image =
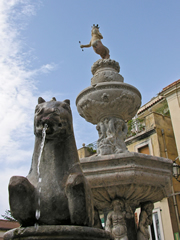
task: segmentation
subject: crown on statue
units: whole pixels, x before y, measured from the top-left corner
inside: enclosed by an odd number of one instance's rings
[[[92,28],[96,28],[99,29],[98,23],[97,25],[93,24]]]

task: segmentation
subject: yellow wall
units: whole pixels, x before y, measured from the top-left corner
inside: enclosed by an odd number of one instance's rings
[[[83,146],[82,148],[78,149],[78,154],[79,158],[82,158],[87,157],[91,155],[89,151],[88,152],[87,147]]]
[[[0,240],[3,239],[3,234],[4,236],[5,231],[0,230]]]
[[[167,198],[165,198],[159,202],[155,203],[154,205],[154,209],[159,208],[161,209],[161,216],[162,224],[164,235],[165,240],[167,240],[174,239],[173,234],[171,221],[169,207]]]
[[[164,237],[164,240],[172,240],[174,239],[173,235],[172,226],[170,215],[170,212],[167,198],[165,198],[160,201],[161,202],[154,203],[154,209],[158,209],[158,208],[160,209],[162,225]],[[138,222],[139,220],[140,208],[139,208],[135,210],[137,211],[136,212],[138,217]]]
[[[130,138],[131,144],[126,146],[130,152],[137,152],[139,147],[143,146],[148,144],[151,155],[162,157],[167,157],[173,160],[177,157],[177,152],[174,135],[170,117],[166,117],[161,114],[153,112],[146,111],[142,114],[137,117],[139,118],[143,118],[146,127],[144,132],[139,133],[135,136]],[[178,232],[178,228],[173,199],[173,197],[169,197],[168,199],[163,199],[161,202],[155,203],[155,208],[159,207],[162,209],[161,213],[165,239],[166,240],[174,239],[173,232]],[[174,192],[180,192],[180,184],[177,180],[173,179]],[[178,209],[180,209],[180,195],[177,195],[176,198]],[[145,135],[145,133],[154,129],[149,135]],[[128,138],[125,142],[128,144]]]
[[[162,157],[166,157],[170,159],[175,160],[175,159],[177,155],[177,150],[175,142],[174,134],[171,122],[171,119],[160,114],[154,113],[154,117],[156,129],[160,151],[160,156]]]
[[[152,130],[150,129],[155,129],[155,131],[152,135],[137,141],[136,140],[141,133],[140,133],[133,137],[135,142],[131,143],[133,144],[127,145],[129,151],[132,152],[137,150],[138,145],[142,144],[149,140],[150,148],[152,147],[150,154],[156,156],[168,158],[174,160],[177,156],[177,151],[174,136],[174,134],[170,118],[161,114],[152,112],[143,117],[145,122],[146,130],[147,131]],[[128,139],[126,141],[128,144]],[[141,116],[138,117],[141,118]]]
[[[172,122],[175,136],[177,148],[178,150],[178,155],[180,155],[180,133],[179,129],[180,121],[180,98],[179,100],[180,94],[180,90],[176,91],[178,92],[175,92],[171,95],[166,97],[170,111],[171,117]]]

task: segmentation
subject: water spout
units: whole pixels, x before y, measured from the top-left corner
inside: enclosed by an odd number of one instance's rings
[[[48,127],[47,123],[46,125],[45,123],[42,131],[42,139],[40,147],[40,151],[38,159],[37,169],[38,179],[38,187],[37,185],[38,193],[37,208],[35,214],[35,215],[37,222],[40,218],[40,198],[41,188],[40,184],[42,180],[41,176],[40,175],[40,166],[42,154],[45,142],[46,135],[46,131]],[[38,223],[36,223],[35,225],[36,229],[38,227]]]
[[[48,127],[48,126],[45,122],[44,127],[42,131],[42,141],[40,147],[40,153],[38,158],[37,171],[39,180],[41,181],[40,176],[40,170],[39,172],[41,158],[44,146],[46,135],[46,131]]]

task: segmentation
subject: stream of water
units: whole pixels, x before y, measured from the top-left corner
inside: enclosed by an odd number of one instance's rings
[[[35,214],[35,216],[37,221],[37,223],[40,217],[40,200],[41,188],[40,183],[41,185],[42,178],[40,172],[40,166],[42,154],[45,142],[46,135],[46,131],[48,127],[47,123],[46,125],[45,123],[42,131],[42,139],[40,147],[40,151],[38,159],[37,169],[38,179],[38,183],[37,187],[38,193],[37,204],[37,208]],[[38,223],[37,224],[36,222],[35,227],[38,227]]]

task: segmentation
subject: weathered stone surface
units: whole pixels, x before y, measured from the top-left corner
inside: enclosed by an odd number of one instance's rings
[[[123,83],[124,79],[119,73],[120,69],[119,63],[113,60],[109,59],[100,59],[94,63],[91,70],[94,76],[91,80],[91,84],[92,86],[85,89],[79,94],[76,100],[77,109],[80,115],[84,118],[89,122],[93,124],[97,124],[97,128],[99,136],[98,143],[98,155],[103,155],[114,154],[118,153],[127,152],[127,149],[124,140],[126,136],[127,130],[124,120],[130,120],[136,113],[140,106],[141,102],[141,95],[138,90],[129,84]]]
[[[77,96],[76,103],[79,114],[89,122],[93,124],[97,124],[97,129],[99,134],[98,145],[98,155],[116,154],[117,153],[128,152],[124,141],[126,133],[125,121],[132,119],[135,115],[141,104],[141,95],[139,91],[134,87],[128,84],[123,83],[124,79],[119,73],[120,69],[119,63],[114,60],[110,59],[100,59],[94,63],[91,69],[93,76],[91,80],[91,86],[85,89]]]
[[[96,127],[97,130],[99,135],[99,138],[97,142],[97,147],[98,147],[97,151],[97,155],[106,155],[116,153],[116,154],[126,152],[128,152],[126,145],[124,141],[126,137],[127,131],[127,126],[123,119],[116,118],[110,117],[112,118],[106,118],[99,122]]]
[[[80,240],[84,239],[87,240],[112,240],[114,239],[112,235],[108,232],[107,231],[95,228],[86,227],[74,226],[61,226],[45,225],[43,226],[38,226],[36,229],[35,227],[19,228],[11,230],[5,233],[4,238],[4,240],[11,240],[15,239],[24,240],[45,240],[43,239],[52,240],[56,239],[63,240],[75,240],[73,239]]]
[[[140,213],[138,229],[137,234],[137,240],[149,240],[150,236],[148,226],[152,224],[152,211],[154,208],[154,204],[151,202],[146,202],[141,205],[141,213]]]
[[[89,226],[93,225],[94,218],[93,201],[90,187],[83,173],[80,165],[75,142],[72,123],[72,117],[69,99],[62,102],[56,101],[54,97],[50,102],[46,102],[41,98],[39,98],[39,104],[36,106],[34,122],[35,144],[31,168],[27,178],[18,176],[15,176],[11,178],[9,186],[9,198],[12,215],[24,226],[31,226],[37,223],[41,225],[60,225],[67,224],[72,225]],[[48,124],[43,152],[40,162],[38,161],[42,139],[42,131],[45,124]],[[38,209],[38,218],[34,216]]]
[[[119,82],[105,82],[96,84],[98,85],[91,86],[85,89],[77,96],[76,103],[79,114],[89,122],[93,124],[97,124],[103,119],[107,117],[114,117],[119,118],[125,120],[129,120],[135,115],[141,104],[141,95],[138,90],[134,87],[128,84]]]
[[[97,73],[99,71],[103,71],[104,69],[108,69],[112,70],[113,68],[118,74],[120,71],[120,67],[119,63],[114,60],[110,59],[101,59],[97,60],[93,65],[92,64],[91,71],[94,76],[96,72]]]
[[[91,80],[91,85],[93,85],[102,82],[124,82],[124,78],[119,74],[120,68],[119,63],[114,60],[110,59],[100,59],[94,63],[91,69],[92,74],[94,75]]]
[[[112,203],[113,211],[110,211],[107,216],[107,219],[105,229],[113,234],[114,238],[117,240],[128,240],[128,235],[126,223],[126,219],[130,218],[128,219],[134,218],[134,214],[132,211],[132,210],[128,204],[122,199],[116,199],[112,201]]]
[[[92,191],[94,198],[94,202],[97,209],[105,211],[111,210],[111,203],[113,199],[118,198],[122,198],[126,200],[132,209],[139,207],[140,203],[149,201],[154,202],[159,201],[168,196],[171,192],[172,170],[172,161],[168,159],[138,153],[128,152],[127,153],[106,155],[102,156],[94,156],[80,159],[81,164],[83,171],[91,186]]]

